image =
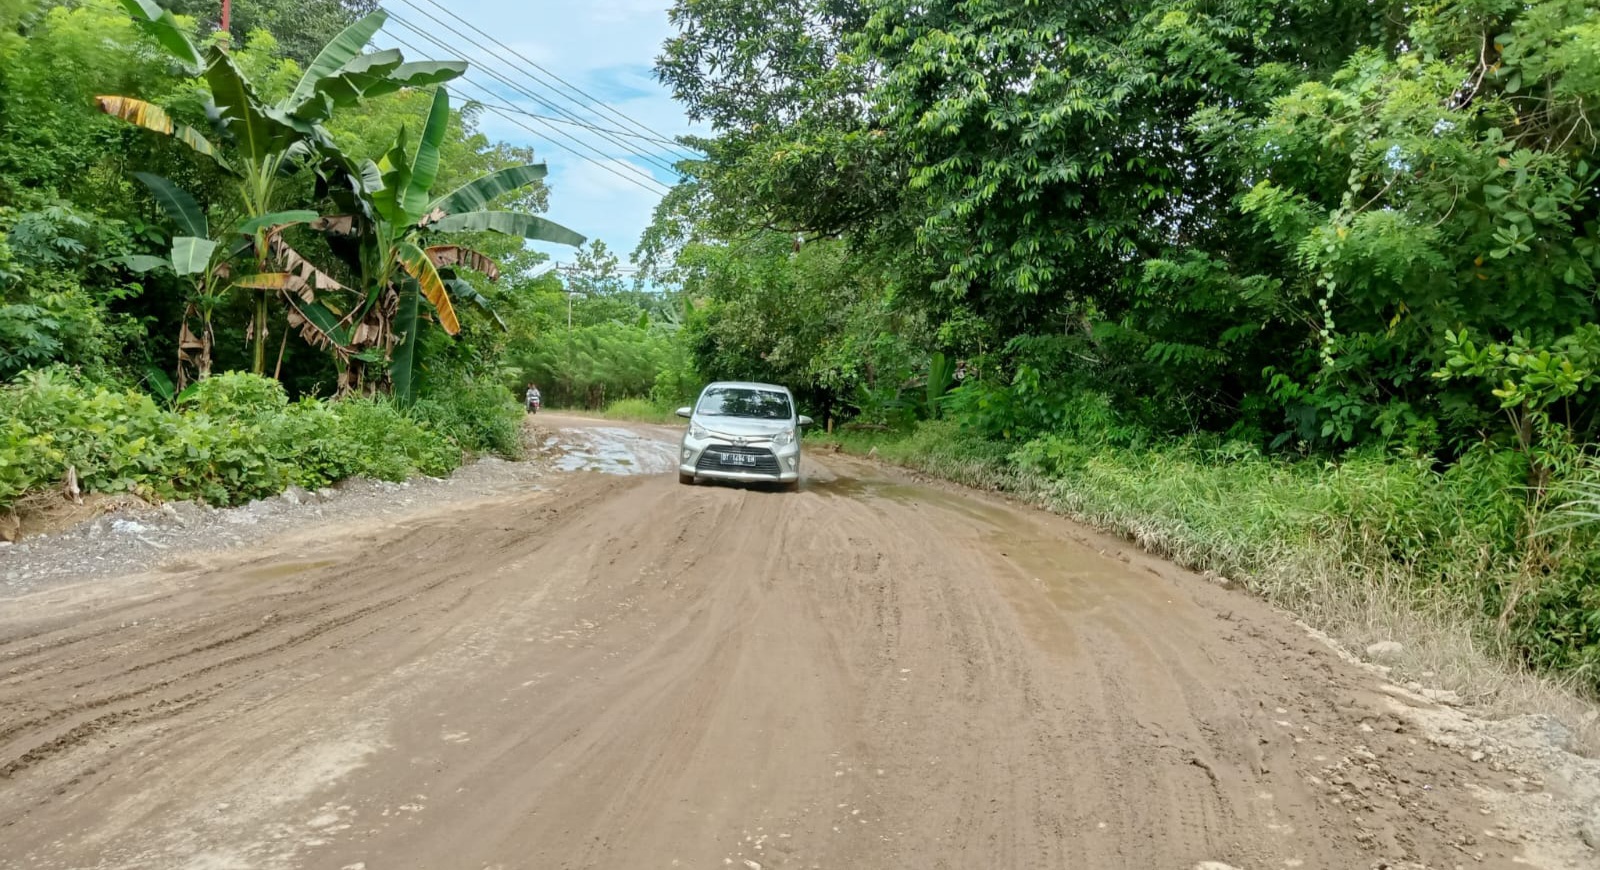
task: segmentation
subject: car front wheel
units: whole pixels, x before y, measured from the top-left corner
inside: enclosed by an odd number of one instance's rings
[[[695,474],[680,472],[678,476],[680,484],[687,485],[693,485],[695,482]]]

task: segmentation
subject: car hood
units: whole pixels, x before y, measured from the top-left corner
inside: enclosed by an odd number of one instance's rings
[[[751,438],[768,438],[782,431],[790,430],[795,424],[790,420],[774,420],[713,416],[700,416],[695,418],[695,422],[707,429],[718,434]]]

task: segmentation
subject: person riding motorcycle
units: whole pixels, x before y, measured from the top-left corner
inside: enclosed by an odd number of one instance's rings
[[[541,393],[536,384],[530,383],[527,390],[525,400],[527,409],[529,413],[536,413],[540,408],[542,401]]]

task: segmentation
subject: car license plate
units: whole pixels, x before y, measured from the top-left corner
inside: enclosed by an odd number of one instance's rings
[[[756,463],[757,457],[753,455],[722,453],[719,460],[721,465],[732,465],[749,467],[753,467]]]

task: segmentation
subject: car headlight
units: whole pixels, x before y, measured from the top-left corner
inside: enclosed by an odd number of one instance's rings
[[[783,430],[772,436],[771,442],[774,447],[781,447],[786,446],[794,441],[795,435],[794,430]]]
[[[689,429],[689,433],[691,437],[697,440],[705,440],[709,438],[711,434],[709,430],[697,422],[691,422]]]

